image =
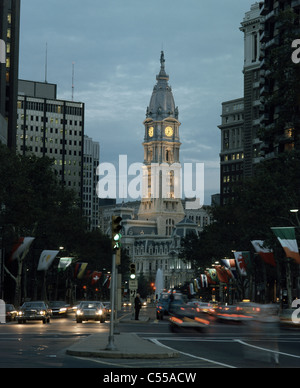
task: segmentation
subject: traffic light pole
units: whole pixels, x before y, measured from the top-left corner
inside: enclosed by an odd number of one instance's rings
[[[115,292],[116,286],[115,288],[116,282],[116,255],[115,251],[113,251],[112,260],[112,272],[110,288],[111,291],[110,296],[111,309],[110,322],[110,330],[109,334],[108,343],[106,349],[112,351],[117,349],[114,343],[114,327],[115,307]]]

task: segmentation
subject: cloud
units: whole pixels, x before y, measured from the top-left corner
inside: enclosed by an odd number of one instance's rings
[[[219,171],[220,133],[219,128],[222,102],[243,96],[243,69],[244,41],[239,25],[255,0],[217,0],[213,1],[191,0],[184,2],[180,0],[154,0],[147,2],[136,0],[86,0],[83,7],[81,0],[53,0],[49,1],[25,0],[21,6],[20,78],[38,81],[43,81],[45,77],[45,47],[48,42],[48,81],[58,85],[58,98],[70,100],[72,93],[72,63],[75,62],[75,79],[74,100],[85,103],[85,133],[101,144],[101,160],[114,163],[120,154],[128,154],[129,161],[143,161],[144,118],[159,68],[160,49],[164,48],[166,60],[166,70],[170,76],[170,80],[181,123],[181,160],[204,161],[208,174],[206,187],[217,190],[219,183]]]

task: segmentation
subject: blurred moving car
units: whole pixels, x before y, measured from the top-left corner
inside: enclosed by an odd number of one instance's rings
[[[217,307],[215,315],[218,320],[223,321],[239,322],[248,321],[253,319],[253,315],[250,313],[245,311],[243,306],[235,305],[221,305]]]
[[[77,308],[76,315],[76,319],[77,323],[81,323],[84,321],[92,320],[99,321],[102,323],[104,323],[106,319],[106,310],[102,302],[96,301],[82,301]]]
[[[50,323],[51,310],[45,302],[41,301],[36,301],[32,302],[26,302],[23,304],[18,312],[17,316],[17,320],[19,324],[24,323],[26,323],[26,321],[40,320],[44,323],[42,324]]]
[[[14,306],[15,305],[9,304],[4,305],[6,306],[6,322],[12,321],[16,320],[17,315],[17,311]]]
[[[49,307],[51,308],[53,316],[61,316],[66,317],[68,313],[70,307],[71,306],[62,301],[52,301],[50,302],[49,303]]]
[[[214,314],[217,307],[217,305],[210,302],[204,302],[196,300],[194,300],[187,303],[189,306],[193,306],[197,310],[195,311],[209,314]]]
[[[156,307],[156,316],[158,320],[163,320],[164,315],[176,314],[176,313],[185,303],[184,299],[183,294],[174,292],[169,292],[167,293],[162,293]]]

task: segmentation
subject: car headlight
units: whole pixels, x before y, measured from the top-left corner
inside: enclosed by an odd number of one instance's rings
[[[59,312],[62,313],[67,311],[68,310],[64,307],[65,308],[60,308]]]
[[[46,313],[46,311],[44,310],[42,310],[40,311],[39,312],[40,315],[45,315]]]
[[[24,314],[23,311],[19,311],[17,314],[19,315],[17,316],[22,316]]]
[[[99,315],[102,315],[103,314],[103,310],[101,309],[97,311],[98,316]]]
[[[78,315],[82,315],[83,313],[81,310],[77,309],[76,314]]]

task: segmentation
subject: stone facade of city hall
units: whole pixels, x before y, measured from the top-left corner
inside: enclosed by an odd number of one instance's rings
[[[105,233],[110,233],[111,215],[120,215],[122,219],[122,245],[133,263],[135,263],[137,276],[142,274],[147,280],[154,281],[158,268],[163,271],[164,284],[166,289],[181,285],[193,278],[194,274],[191,264],[178,258],[181,245],[181,239],[191,232],[199,233],[207,225],[211,222],[210,215],[205,207],[200,207],[196,209],[188,209],[192,206],[186,206],[189,202],[181,199],[176,196],[178,182],[177,177],[181,168],[180,159],[180,132],[179,111],[175,104],[172,89],[168,83],[169,77],[165,70],[165,57],[162,51],[160,61],[160,71],[156,78],[156,83],[153,90],[149,105],[146,110],[146,118],[144,122],[144,134],[143,191],[144,195],[141,201],[128,202],[117,205],[113,204],[100,207],[100,228]],[[155,189],[151,186],[151,173],[153,174],[154,165],[167,164],[171,166],[166,180],[159,171]],[[164,183],[168,185],[167,198],[161,195]],[[153,192],[160,194],[153,198]]]

